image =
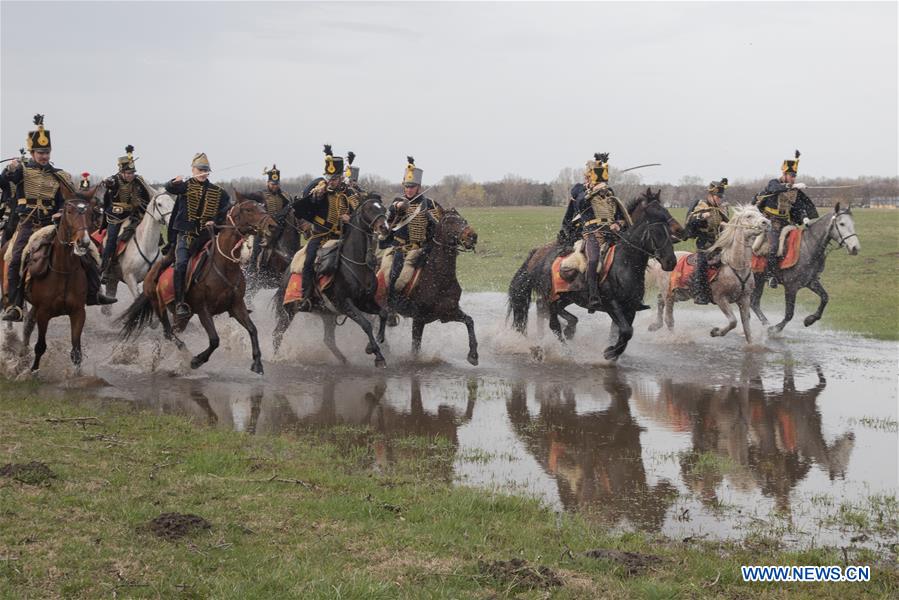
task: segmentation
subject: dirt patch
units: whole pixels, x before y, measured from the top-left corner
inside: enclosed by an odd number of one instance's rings
[[[147,523],[139,527],[139,531],[148,532],[152,533],[161,538],[168,540],[175,540],[200,530],[211,529],[211,524],[203,518],[197,515],[176,513],[163,513]]]
[[[495,579],[512,588],[532,589],[537,588],[548,588],[562,586],[563,582],[554,571],[545,566],[532,567],[524,559],[512,559],[508,561],[493,561],[489,562],[479,561],[478,566],[480,572]]]
[[[11,478],[22,483],[30,485],[45,485],[49,484],[50,480],[57,477],[44,462],[33,461],[32,462],[23,464],[9,463],[0,468],[0,476]]]
[[[635,575],[648,568],[657,565],[663,561],[660,557],[653,555],[639,553],[597,548],[584,552],[583,555],[592,558],[604,560],[618,564],[624,567],[628,575]]]

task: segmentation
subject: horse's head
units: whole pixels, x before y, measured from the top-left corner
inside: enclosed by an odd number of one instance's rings
[[[160,225],[165,226],[168,222],[169,217],[174,209],[175,199],[163,190],[157,190],[157,192],[151,200],[147,209],[147,213]]]
[[[854,222],[851,212],[851,208],[847,205],[846,209],[841,209],[840,203],[837,203],[834,208],[834,213],[832,217],[832,225],[829,232],[830,237],[841,246],[845,246],[850,255],[857,255],[860,250],[860,243],[854,227]]]
[[[435,236],[440,244],[455,248],[461,247],[465,250],[473,250],[477,243],[478,236],[476,232],[469,224],[465,218],[454,208],[446,210],[438,225]]]
[[[352,215],[351,222],[355,221],[354,225],[367,233],[369,232],[381,236],[386,236],[390,233],[386,218],[386,209],[381,201],[381,195],[369,192],[366,197],[359,205]]]
[[[742,232],[744,239],[754,239],[760,234],[767,231],[771,225],[770,221],[754,206],[749,205],[743,206],[735,206],[733,215],[728,223],[725,227],[732,226]]]
[[[653,192],[652,188],[648,187],[642,195],[629,203],[627,207],[634,222],[641,220],[647,215],[651,213],[653,219],[664,218],[670,234],[675,242],[681,240],[684,230],[682,226],[661,203],[661,187],[657,192]]]
[[[236,203],[229,209],[227,216],[229,223],[242,235],[246,236],[252,234],[268,234],[274,225],[274,221],[268,214],[262,205],[253,200],[242,196],[239,192],[235,192]]]
[[[661,189],[658,193],[653,193],[650,187],[646,192],[629,207],[634,227],[633,235],[637,237],[636,242],[644,252],[657,259],[665,271],[673,271],[677,261],[672,244],[673,232],[682,230],[680,225],[660,202]]]
[[[58,237],[64,244],[72,246],[74,253],[78,256],[84,256],[92,243],[89,234],[92,228],[94,219],[94,204],[92,200],[80,198],[73,198],[65,202],[58,228]]]

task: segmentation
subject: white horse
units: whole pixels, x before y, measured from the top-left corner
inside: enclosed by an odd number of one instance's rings
[[[709,334],[714,337],[723,336],[736,327],[737,322],[729,304],[736,303],[739,307],[742,324],[747,343],[752,343],[749,323],[751,298],[755,283],[751,269],[752,245],[755,238],[770,227],[770,222],[754,206],[735,206],[732,218],[725,224],[716,242],[708,251],[721,250],[717,278],[710,284],[713,303],[717,305],[728,319],[728,324],[725,328],[714,327]],[[674,327],[673,310],[674,303],[692,298],[691,285],[684,289],[670,290],[671,273],[663,271],[657,261],[651,259],[646,270],[646,284],[654,283],[658,289],[657,321],[649,326],[650,331],[661,329],[664,309],[665,323],[670,331]],[[676,252],[678,260],[691,252]]]
[[[106,295],[115,297],[119,282],[124,282],[135,299],[140,293],[139,284],[143,281],[150,267],[160,257],[160,234],[163,227],[167,225],[169,217],[174,208],[175,199],[162,188],[156,188],[145,213],[124,251],[118,258],[117,262],[109,271],[109,279],[106,285]],[[109,305],[102,307],[103,314],[110,314],[111,310]]]

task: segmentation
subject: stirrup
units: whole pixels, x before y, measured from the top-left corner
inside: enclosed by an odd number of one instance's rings
[[[774,289],[778,288],[778,282],[776,276],[771,276],[769,279],[769,288]]]
[[[22,308],[17,305],[12,305],[7,307],[2,316],[0,320],[12,322],[20,322],[24,320],[24,312]]]
[[[297,308],[297,312],[311,312],[313,307],[311,299],[307,298],[303,298],[298,301]]]
[[[187,303],[182,301],[176,304],[175,311],[175,317],[185,317],[190,316],[191,312],[191,308]]]

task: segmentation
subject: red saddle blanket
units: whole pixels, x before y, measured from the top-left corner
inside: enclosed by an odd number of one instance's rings
[[[787,269],[795,266],[798,261],[800,251],[801,239],[803,230],[799,227],[790,231],[787,235],[784,254],[780,261],[780,269]],[[754,273],[761,273],[765,271],[767,257],[754,255],[752,257],[751,268]]]
[[[156,288],[160,306],[166,306],[175,300],[174,284],[174,267],[173,265],[166,268],[159,277]],[[204,249],[192,257],[189,262],[185,282],[186,290],[190,288],[190,283],[194,276],[201,257],[206,251],[209,245],[208,242]]]
[[[93,232],[90,236],[93,241],[101,252],[105,246],[106,240],[106,229]],[[116,251],[115,255],[118,256],[122,254],[125,250],[127,242],[120,239],[117,243]]]
[[[375,298],[377,303],[381,306],[386,306],[387,302],[388,283],[386,279],[390,274],[379,271],[377,275],[377,288]],[[420,267],[415,269],[412,276],[407,284],[400,292],[401,295],[408,297],[417,286],[422,269]]]
[[[675,269],[671,273],[669,287],[670,290],[681,289],[686,289],[690,286],[690,282],[697,267],[696,263],[697,257],[696,253],[690,253],[678,259]],[[719,267],[710,265],[708,269],[708,281],[711,282],[715,280],[717,276]]]
[[[560,270],[561,264],[566,256],[560,256],[555,259],[551,268],[552,288],[552,301],[556,301],[561,293],[584,290],[584,281],[583,277],[575,277],[569,281],[563,277]],[[616,246],[612,245],[603,262],[602,270],[599,276],[600,285],[605,280],[610,270],[614,257]]]
[[[302,287],[302,274],[298,273],[292,273],[288,282],[284,295],[283,304],[286,305],[304,298]],[[322,276],[318,277],[318,289],[323,290],[327,289],[333,281],[333,273],[332,275]]]

